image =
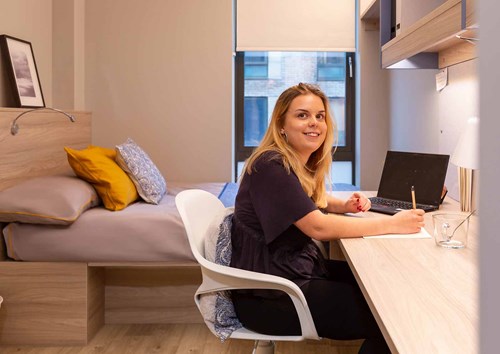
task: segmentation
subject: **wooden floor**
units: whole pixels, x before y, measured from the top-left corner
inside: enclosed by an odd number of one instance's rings
[[[175,354],[251,354],[254,342],[243,340],[231,340],[221,343],[208,329],[204,324],[179,324],[153,325],[149,324],[135,325],[105,325],[86,347],[0,347],[1,354],[82,354],[86,353],[105,354],[144,354],[148,353]],[[358,352],[360,341],[341,342],[324,339],[320,341],[288,342],[280,342],[276,344],[275,354],[354,354]]]

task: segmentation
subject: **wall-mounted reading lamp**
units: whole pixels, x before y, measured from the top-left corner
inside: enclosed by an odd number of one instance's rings
[[[471,44],[476,45],[476,42],[479,42],[479,38],[467,37],[460,35],[456,35],[455,37],[461,40],[463,40]]]
[[[11,126],[11,135],[15,135],[19,132],[19,127],[17,123],[17,120],[24,115],[31,112],[39,110],[51,110],[63,114],[67,117],[68,117],[71,122],[75,122],[77,120],[74,116],[67,113],[61,110],[53,108],[47,107],[39,107],[41,108],[36,108],[25,111],[21,113],[12,121]]]

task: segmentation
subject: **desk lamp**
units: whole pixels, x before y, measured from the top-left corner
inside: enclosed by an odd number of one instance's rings
[[[456,147],[451,157],[451,162],[458,167],[459,186],[461,211],[469,212],[476,209],[478,189],[479,152],[479,118],[475,117],[471,117],[467,121],[465,128],[459,139]]]

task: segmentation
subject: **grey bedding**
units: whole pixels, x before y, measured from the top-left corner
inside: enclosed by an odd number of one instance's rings
[[[31,261],[67,261],[90,262],[180,262],[185,263],[196,262],[191,253],[182,222],[175,206],[175,197],[181,190],[193,188],[204,189],[218,196],[225,184],[221,183],[180,183],[170,182],[167,187],[168,191],[158,206],[138,201],[121,211],[111,211],[98,207],[87,210],[70,226],[10,223],[3,230],[8,256],[16,260]]]

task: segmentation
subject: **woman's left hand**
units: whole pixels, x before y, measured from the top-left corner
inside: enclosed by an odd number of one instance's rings
[[[365,212],[370,209],[371,205],[370,201],[364,194],[359,192],[356,192],[352,194],[350,198],[346,200],[345,204],[346,212],[348,213],[352,213]]]

